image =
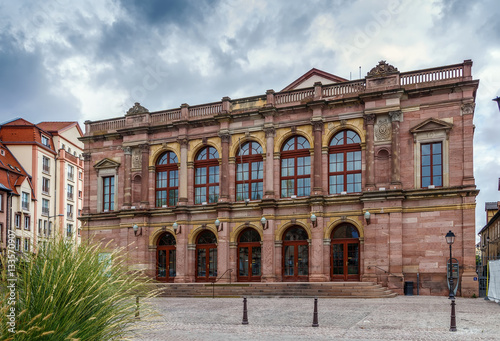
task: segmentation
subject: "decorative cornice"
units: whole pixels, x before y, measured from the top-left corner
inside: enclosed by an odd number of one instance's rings
[[[379,61],[378,65],[373,68],[367,73],[367,77],[383,77],[390,74],[399,73],[398,69],[391,65],[385,62],[387,61],[384,60],[380,60],[382,61]]]

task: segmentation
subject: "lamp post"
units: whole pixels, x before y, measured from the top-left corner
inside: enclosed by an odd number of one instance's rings
[[[445,236],[447,244],[449,245],[450,251],[449,267],[450,271],[449,282],[449,299],[451,299],[452,300],[451,305],[451,314],[450,331],[457,331],[456,327],[455,304],[455,297],[453,289],[453,279],[452,256],[452,244],[454,243],[455,237],[454,233],[450,230]]]

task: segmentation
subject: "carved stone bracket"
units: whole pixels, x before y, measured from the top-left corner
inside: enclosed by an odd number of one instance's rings
[[[138,114],[149,113],[149,110],[146,108],[142,106],[141,106],[139,102],[135,102],[134,106],[132,107],[127,111],[127,115],[134,115]]]
[[[375,114],[365,114],[364,116],[365,124],[368,125],[373,125],[375,124],[376,116]]]
[[[473,114],[474,112],[475,107],[475,103],[466,103],[461,106],[461,115]]]
[[[401,110],[397,110],[395,111],[391,111],[390,110],[389,115],[391,119],[391,122],[395,122],[396,121],[401,122],[403,117],[402,112]]]
[[[367,73],[367,77],[382,77],[390,74],[399,73],[398,69],[391,65],[385,62],[387,61],[384,60],[380,60],[382,61],[379,61],[378,65],[373,68]]]

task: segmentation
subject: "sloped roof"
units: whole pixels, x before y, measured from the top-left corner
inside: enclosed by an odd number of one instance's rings
[[[53,134],[62,132],[76,126],[76,127],[83,137],[83,133],[77,121],[45,121],[37,124],[38,127],[44,130]]]
[[[313,86],[313,84],[308,84],[307,81],[313,77],[316,81],[320,81],[324,84],[328,84],[348,81],[348,80],[315,68],[313,68],[300,77],[284,88],[282,91],[287,91],[296,89],[300,88],[309,87]]]
[[[55,150],[52,139],[52,134],[44,129],[28,121],[21,118],[19,118],[0,126],[0,139],[5,145],[16,144],[37,144],[52,151],[55,155]],[[42,133],[49,138],[50,147],[48,147],[43,144],[41,139]]]
[[[7,146],[0,142],[0,150],[3,152],[0,152],[0,183],[2,185],[16,194],[19,194],[16,187],[21,185],[26,178],[28,181],[32,190],[31,193],[32,199],[35,199],[33,189],[29,175],[15,157],[10,151]]]

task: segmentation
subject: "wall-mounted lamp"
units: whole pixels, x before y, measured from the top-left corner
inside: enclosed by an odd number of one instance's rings
[[[367,225],[370,224],[371,215],[369,211],[367,211],[364,213],[364,217],[367,223]]]
[[[174,222],[172,226],[173,230],[176,235],[181,234],[182,227],[176,222]]]
[[[497,96],[497,97],[492,100],[495,101],[496,101],[498,105],[499,111],[500,109],[500,97]]]
[[[135,223],[132,227],[135,235],[136,236],[142,235],[142,227],[140,227],[136,224]]]
[[[310,217],[310,218],[313,228],[317,227],[317,218],[315,214],[313,212]]]
[[[267,219],[263,216],[260,221],[263,229],[264,229],[264,230],[268,228],[268,224]]]
[[[218,218],[217,218],[215,222],[214,223],[216,227],[218,232],[224,231],[223,230],[223,226],[222,222],[220,222]],[[219,228],[220,226],[220,230]]]

